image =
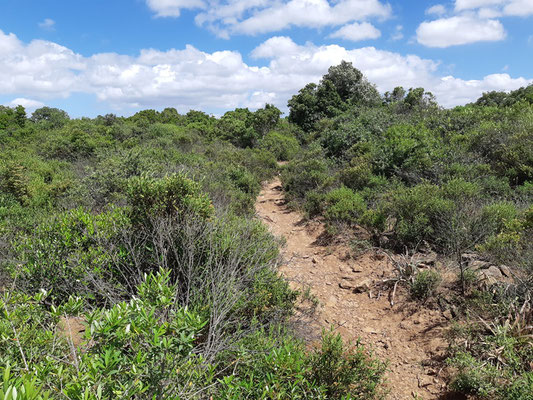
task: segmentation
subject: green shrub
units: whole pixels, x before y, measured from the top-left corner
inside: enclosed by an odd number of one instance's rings
[[[9,363],[0,373],[0,399],[5,400],[46,400],[50,398],[50,393],[44,390],[37,384],[36,379],[29,374],[22,375],[17,377],[12,375]]]
[[[282,176],[283,186],[289,200],[303,200],[308,192],[319,188],[327,184],[331,176],[328,172],[329,165],[321,153],[321,150],[314,148],[297,159],[291,161],[283,171]]]
[[[352,347],[346,347],[339,334],[330,333],[323,333],[322,344],[310,357],[311,375],[313,380],[325,389],[327,399],[341,399],[346,398],[369,399],[382,398],[381,385],[386,368],[385,364],[379,361],[358,342]]]
[[[440,194],[439,186],[428,184],[421,184],[410,188],[403,188],[393,192],[392,197],[386,206],[386,212],[395,219],[394,232],[401,244],[416,245],[422,241],[435,242],[435,236],[439,220],[448,220],[454,208],[453,201],[443,198]]]
[[[352,224],[356,223],[358,219],[366,210],[366,204],[361,196],[350,189],[345,187],[340,187],[342,188],[334,189],[324,196],[324,215],[327,220],[331,221],[344,222]]]
[[[309,217],[312,218],[319,215],[323,214],[325,195],[316,191],[310,191],[305,195],[304,209]]]
[[[490,229],[494,233],[498,233],[502,231],[508,222],[514,219],[518,216],[518,211],[515,204],[508,202],[505,201],[493,203],[484,207],[482,211],[482,216],[485,222]]]
[[[51,292],[53,298],[66,300],[69,295],[81,295],[101,299],[114,284],[114,291],[121,292],[119,281],[125,279],[117,267],[120,262],[127,262],[125,248],[120,245],[123,238],[123,233],[129,229],[130,221],[124,209],[115,208],[96,216],[82,209],[77,209],[67,212],[41,224],[32,233],[18,243],[16,247],[18,256],[23,267],[12,266],[12,273],[19,276],[21,283],[33,291],[43,289]],[[109,292],[110,297],[116,294]]]
[[[429,269],[417,273],[411,285],[410,290],[412,297],[418,300],[425,301],[434,295],[440,284],[442,279],[439,273],[435,270]]]
[[[272,131],[262,138],[259,142],[259,147],[266,150],[270,152],[275,156],[277,160],[286,161],[291,159],[299,152],[300,148],[298,140],[292,136],[288,136],[278,132]]]
[[[267,332],[261,331],[241,341],[241,350],[236,354],[231,354],[232,358],[238,356],[234,374],[222,379],[223,384],[220,398],[237,399],[243,398],[302,399],[381,399],[385,395],[381,386],[386,367],[359,343],[352,347],[345,345],[338,334],[330,333],[323,333],[321,346],[309,355],[305,350],[303,343],[291,338],[285,332],[278,330]]]
[[[230,179],[235,186],[240,190],[245,193],[251,195],[254,199],[258,195],[261,187],[259,182],[257,180],[246,168],[242,167],[232,167],[229,171],[229,175]]]
[[[213,213],[212,206],[207,196],[201,192],[199,184],[189,179],[183,174],[174,174],[159,179],[142,176],[131,178],[127,188],[127,194],[128,202],[131,208],[132,221],[146,221],[153,217],[162,216],[184,215],[185,213],[190,212],[203,218],[209,218]]]

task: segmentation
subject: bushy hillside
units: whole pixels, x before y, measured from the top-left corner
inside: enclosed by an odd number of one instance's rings
[[[449,387],[463,393],[491,399],[530,399],[533,392],[533,322],[531,299],[533,280],[533,103],[532,86],[509,93],[487,93],[475,103],[449,110],[440,108],[431,94],[420,88],[397,88],[383,96],[348,62],[330,69],[319,84],[309,84],[290,100],[287,119],[271,104],[259,110],[237,109],[217,118],[193,110],[182,116],[174,109],[144,110],[127,119],[111,115],[71,120],[63,110],[45,107],[28,116],[23,108],[0,107],[0,248],[1,275],[0,364],[3,369],[0,398],[108,399],[112,398],[213,399],[370,399],[383,397],[384,364],[362,345],[346,346],[338,336],[326,332],[321,347],[311,352],[287,327],[298,295],[277,273],[280,244],[254,216],[254,203],[263,181],[281,172],[286,197],[310,217],[326,221],[330,235],[347,237],[360,248],[380,247],[391,252],[413,253],[421,248],[434,250],[457,265],[457,287],[450,300],[461,323],[451,332],[449,362],[455,372]],[[507,266],[513,281],[480,283],[482,272],[468,263],[468,254],[478,262]],[[418,275],[411,288],[414,299],[425,301],[439,281],[438,270]],[[71,333],[71,326],[82,326],[83,334]],[[290,161],[280,168],[277,161]]]
[[[280,110],[269,105],[255,112],[240,108],[217,119],[195,110],[181,116],[173,109],[142,111],[127,119],[111,115],[71,120],[64,111],[44,107],[27,117],[23,108],[0,108],[0,243],[1,247],[0,392],[1,399],[104,399],[119,398],[156,399],[257,398],[339,398],[346,395],[369,399],[379,395],[384,366],[363,347],[348,348],[333,334],[325,334],[323,347],[311,353],[286,327],[297,295],[277,273],[279,243],[253,215],[260,183],[277,173],[277,160],[286,160],[300,151],[295,127],[280,118]]]
[[[365,78],[347,62],[331,68],[318,85],[308,85],[289,101],[289,120],[302,128],[305,147],[284,169],[282,176],[287,197],[310,217],[320,216],[325,220],[332,235],[343,234],[360,248],[375,246],[410,255],[421,249],[438,252],[454,265],[458,275],[456,292],[447,294],[457,317],[465,322],[452,331],[449,364],[458,370],[450,386],[467,394],[485,398],[531,399],[533,395],[533,313],[532,309],[533,263],[533,85],[508,93],[486,93],[476,103],[452,109],[441,109],[430,94],[419,88],[406,90],[399,87],[381,97]],[[438,268],[411,276],[413,297],[425,300],[440,280]],[[500,280],[502,270],[513,279]],[[362,227],[367,235],[360,235]]]

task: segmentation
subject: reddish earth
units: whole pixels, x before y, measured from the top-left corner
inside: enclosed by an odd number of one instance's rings
[[[286,244],[282,250],[285,262],[280,268],[281,273],[295,289],[306,290],[320,302],[313,313],[305,312],[303,301],[295,320],[296,329],[310,344],[319,339],[322,328],[332,327],[346,339],[353,342],[360,338],[363,343],[371,346],[379,357],[389,361],[389,370],[387,378],[391,399],[452,399],[445,395],[445,383],[441,367],[447,344],[444,335],[448,322],[439,310],[433,310],[410,300],[404,288],[399,288],[395,298],[394,307],[390,304],[388,291],[379,292],[377,284],[394,275],[394,270],[388,258],[372,251],[358,256],[351,256],[346,246],[333,243],[324,243],[324,226],[321,222],[305,221],[301,215],[286,206],[280,180],[276,179],[265,184],[257,200],[256,209],[258,215],[275,235],[285,238]],[[358,285],[364,287],[359,294],[353,290]]]

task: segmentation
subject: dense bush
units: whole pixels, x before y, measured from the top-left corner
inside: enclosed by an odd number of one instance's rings
[[[350,189],[342,186],[341,188],[335,189],[326,194],[324,198],[324,215],[327,220],[341,222],[345,222],[349,224],[353,224],[357,222],[359,217],[366,211],[366,205],[362,197]]]
[[[286,161],[294,157],[298,152],[300,148],[298,141],[296,138],[273,131],[264,137],[260,142],[260,147],[265,149],[271,152],[275,156],[277,160]]]

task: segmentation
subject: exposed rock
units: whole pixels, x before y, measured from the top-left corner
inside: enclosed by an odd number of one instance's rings
[[[437,260],[437,253],[433,252],[429,252],[427,253],[416,253],[413,257],[414,260],[419,264],[424,264],[428,266],[433,266]]]
[[[485,285],[492,285],[497,283],[503,280],[503,276],[501,271],[498,267],[494,266],[490,266],[490,267],[484,270],[480,273],[480,276],[482,280]]]
[[[312,259],[312,263],[315,264],[319,263],[318,262],[316,258],[314,256]]]
[[[372,282],[370,279],[365,279],[361,281],[354,285],[353,290],[354,293],[362,293],[366,292],[370,289]]]
[[[350,280],[344,279],[339,283],[339,287],[342,289],[346,289],[349,290],[354,288],[354,282]]]
[[[496,278],[501,278],[502,276],[502,274],[501,269],[495,266],[491,266],[486,270],[485,269],[484,274]]]
[[[512,277],[512,275],[511,271],[509,267],[505,265],[500,265],[499,268],[502,274],[506,277]]]
[[[480,260],[475,260],[469,263],[469,267],[475,270],[481,270],[488,269],[492,264],[488,262]]]
[[[479,260],[480,258],[480,256],[476,253],[463,253],[461,256],[462,260],[465,262],[470,263],[475,260]]]

